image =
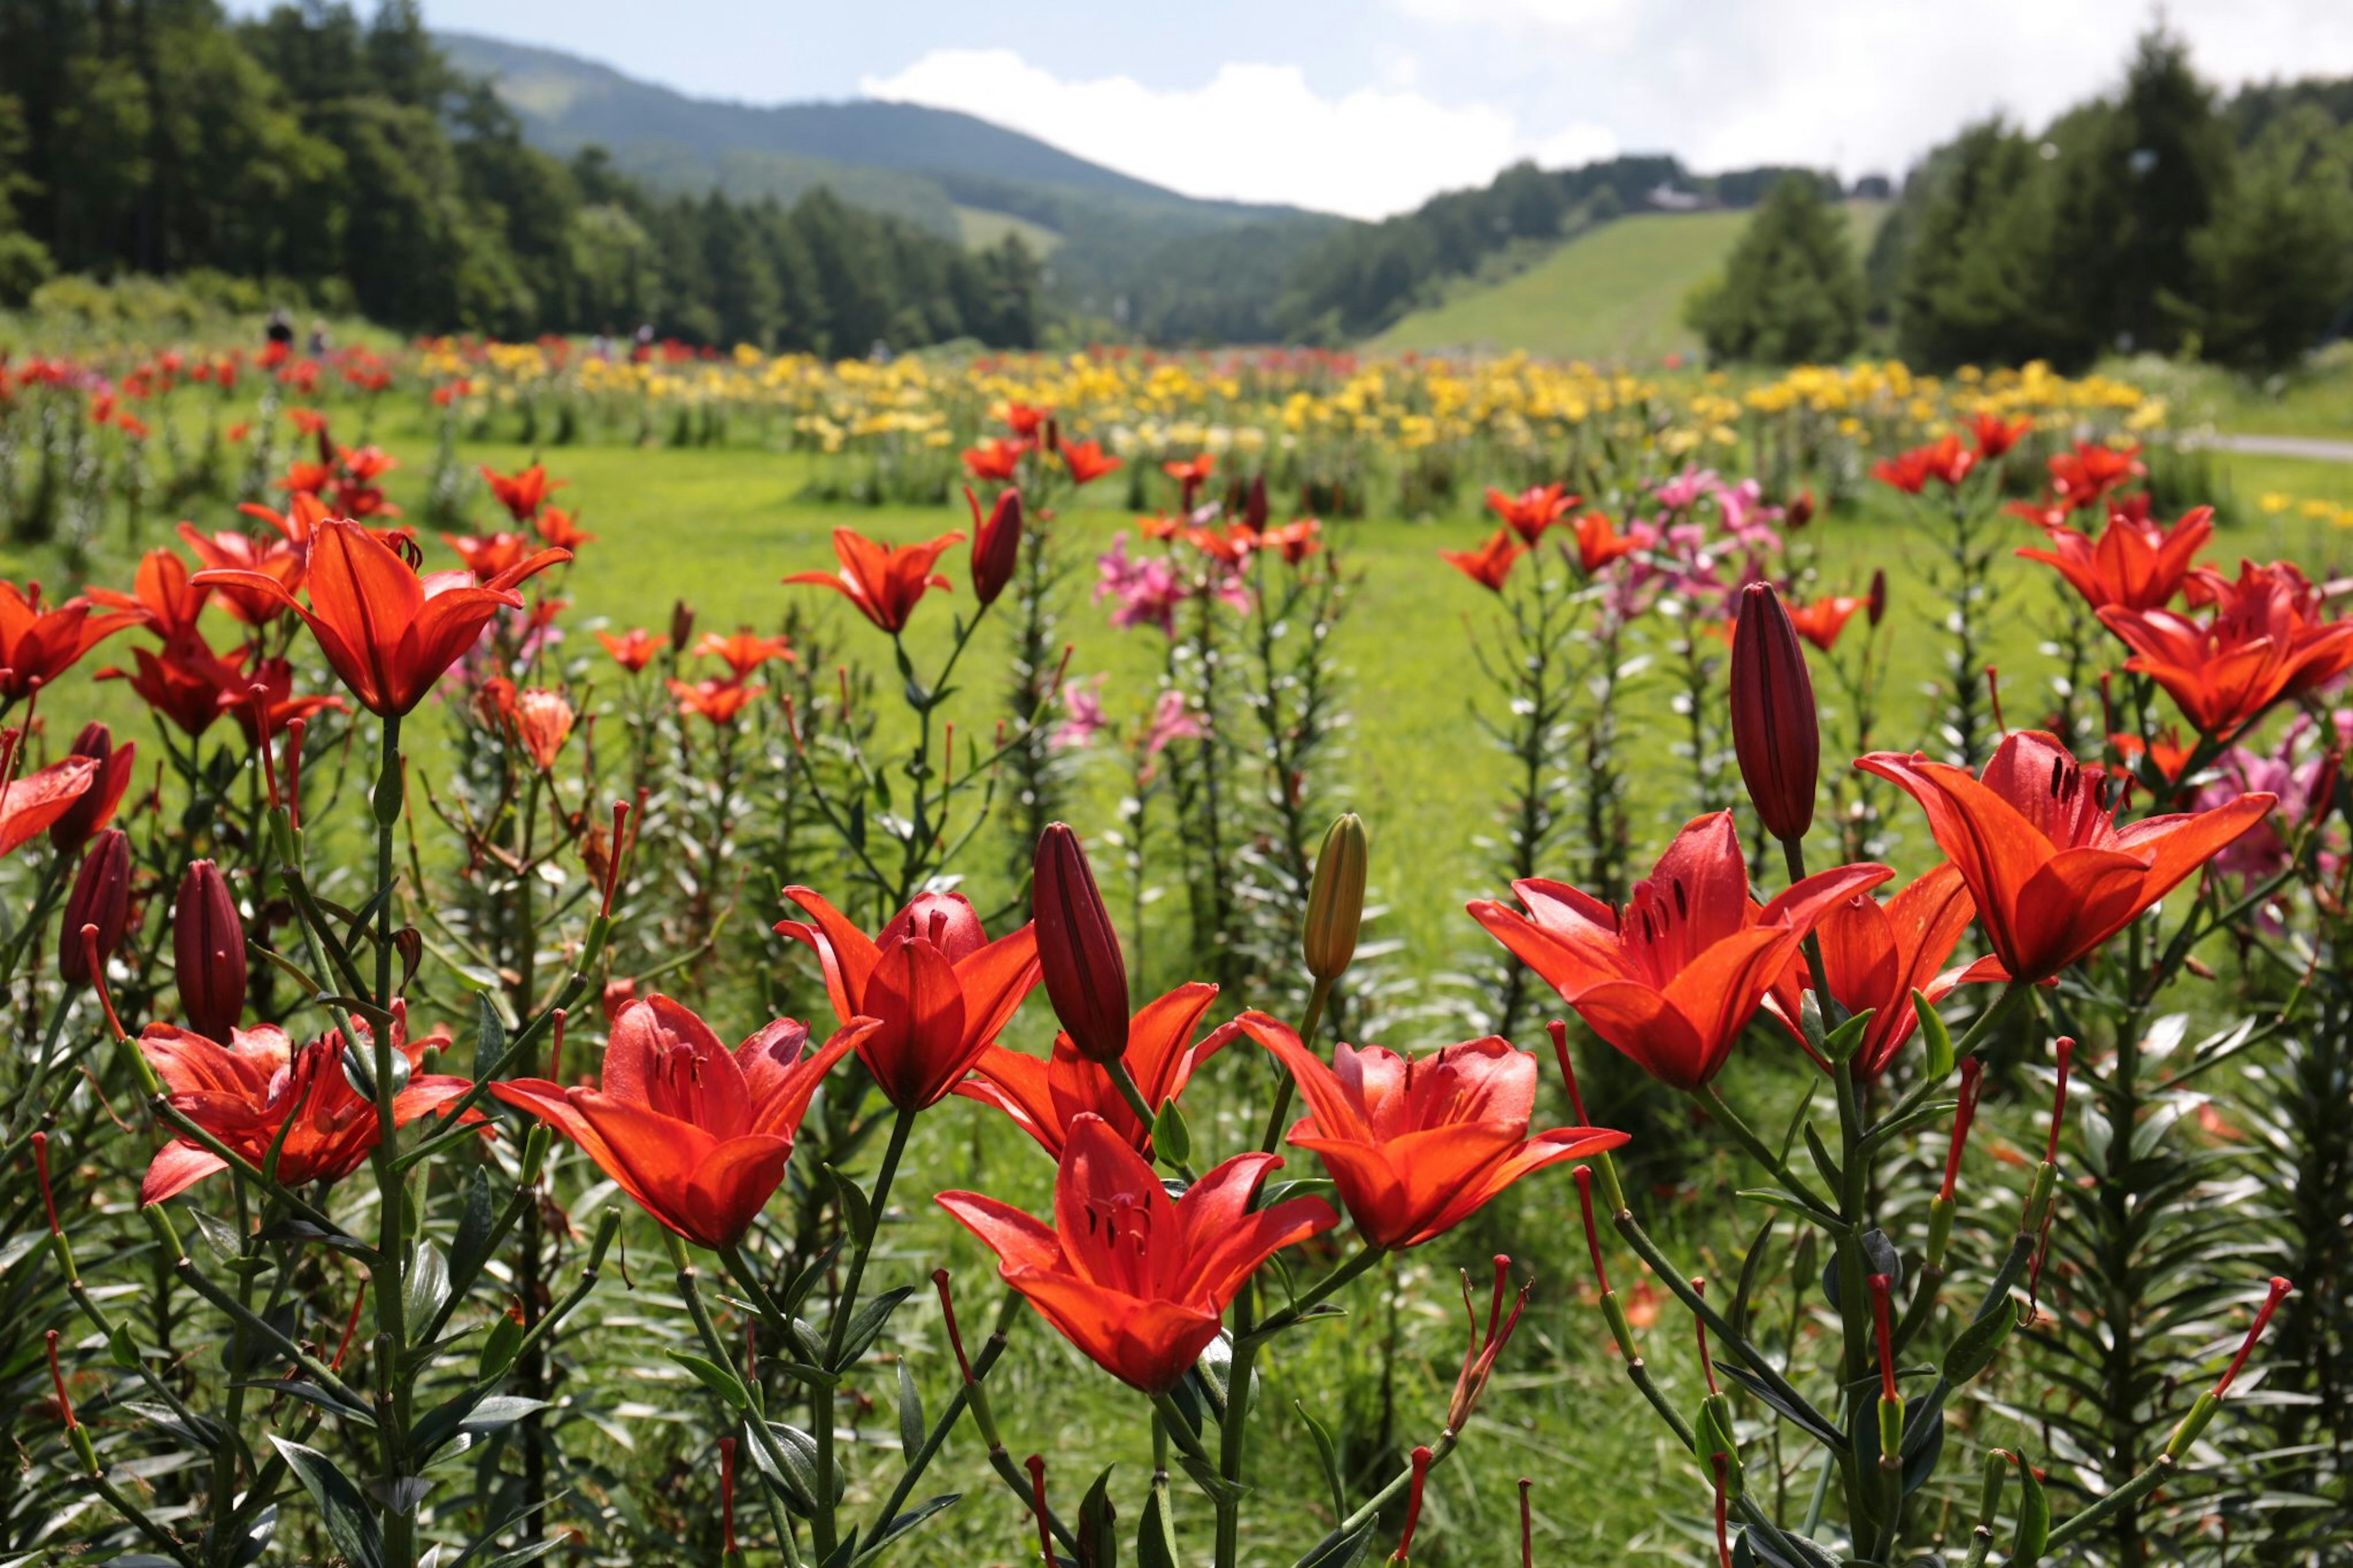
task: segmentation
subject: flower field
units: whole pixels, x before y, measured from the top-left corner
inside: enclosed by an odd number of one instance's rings
[[[255,1563],[1909,1563],[2326,1562],[2348,1539],[2348,870],[2347,512],[2267,489],[2240,499],[2168,438],[2168,403],[2108,376],[1807,367],[1773,379],[1300,352],[908,357],[886,364],[546,341],[292,351],[95,344],[0,363],[0,962],[15,1042],[0,1060],[0,1340],[18,1458],[0,1485],[0,1562]]]

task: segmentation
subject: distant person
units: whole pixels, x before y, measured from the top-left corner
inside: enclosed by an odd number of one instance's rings
[[[871,363],[878,364],[887,364],[891,363],[893,356],[887,340],[879,337],[873,341],[870,352],[869,358]]]
[[[644,363],[651,359],[654,342],[654,331],[651,323],[640,323],[635,333],[632,358],[635,363]]]
[[[265,329],[266,343],[290,351],[295,334],[285,311],[281,308],[270,311]]]
[[[308,333],[306,353],[314,358],[325,355],[331,346],[327,326],[322,319],[314,319]]]
[[[612,358],[613,342],[611,331],[609,327],[592,336],[589,351],[592,359],[601,362],[607,362]]]

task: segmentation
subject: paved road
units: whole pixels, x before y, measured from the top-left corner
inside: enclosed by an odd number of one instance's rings
[[[2185,436],[2182,439],[2183,446],[2212,448],[2240,453],[2353,464],[2353,440],[2316,437],[2210,432]]]

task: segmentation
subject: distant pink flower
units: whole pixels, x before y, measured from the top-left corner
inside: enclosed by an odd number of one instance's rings
[[[1066,717],[1052,731],[1048,745],[1054,750],[1076,749],[1089,744],[1108,723],[1099,694],[1106,678],[1100,674],[1089,679],[1072,679],[1063,685],[1061,696]]]
[[[1736,485],[1719,485],[1714,492],[1726,533],[1746,549],[1778,553],[1783,542],[1772,526],[1786,515],[1781,508],[1764,504],[1760,483],[1752,477]]]
[[[1109,618],[1114,627],[1124,629],[1151,624],[1173,637],[1175,611],[1186,595],[1176,568],[1164,557],[1135,560],[1127,554],[1125,534],[1115,535],[1111,549],[1097,558],[1098,578],[1094,601],[1115,600]]]
[[[1163,690],[1155,703],[1144,745],[1147,755],[1156,755],[1178,740],[1202,738],[1205,730],[1198,718],[1190,710],[1182,693],[1174,689]]]
[[[1718,487],[1719,479],[1714,470],[1688,467],[1679,474],[1659,485],[1653,490],[1654,499],[1671,512],[1687,511]]]

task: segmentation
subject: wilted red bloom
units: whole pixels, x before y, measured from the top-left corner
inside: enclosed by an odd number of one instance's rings
[[[1173,1203],[1151,1168],[1098,1117],[1076,1118],[1059,1167],[1052,1227],[1000,1201],[974,1192],[943,1192],[937,1201],[1000,1257],[1000,1276],[1071,1342],[1120,1381],[1149,1394],[1170,1391],[1220,1331],[1223,1310],[1274,1251],[1333,1227],[1337,1216],[1320,1198],[1295,1198],[1253,1212],[1252,1195],[1280,1157],[1255,1153],[1239,1155],[1206,1173]]]
[[[1581,498],[1567,493],[1564,485],[1556,483],[1543,487],[1527,489],[1514,497],[1490,486],[1484,495],[1489,509],[1525,542],[1533,545],[1571,509],[1578,505]]]
[[[1015,477],[1022,458],[1032,445],[1027,440],[1011,440],[992,437],[982,440],[960,455],[967,471],[974,479],[996,482],[1009,481]]]
[[[1018,489],[1008,488],[998,494],[985,521],[976,497],[968,487],[965,492],[973,515],[972,580],[976,597],[982,605],[992,605],[1008,583],[1018,564],[1022,543],[1023,523],[1023,501]]]
[[[498,501],[518,525],[531,522],[539,513],[553,489],[564,487],[569,481],[551,479],[542,465],[536,462],[511,476],[498,474],[485,466],[479,470]]]
[[[1576,520],[1575,528],[1580,568],[1588,575],[1641,547],[1639,540],[1618,533],[1610,518],[1604,512],[1595,510],[1583,513]]]
[[[1994,956],[1971,968],[1970,978],[2047,979],[2090,954],[2230,843],[2259,824],[2275,801],[2269,794],[2252,794],[2211,811],[2149,817],[2119,829],[2105,769],[2078,762],[2052,734],[2020,731],[2006,737],[1980,775],[1921,756],[1881,752],[1859,759],[1856,765],[1895,782],[1922,805],[1935,839],[1966,879]]]
[[[1872,476],[1905,493],[1919,494],[1931,479],[1956,489],[1977,464],[1977,454],[1963,445],[1958,436],[1949,434],[1936,441],[1906,451],[1873,465]]]
[[[0,580],[0,708],[10,704],[53,682],[100,640],[135,621],[129,614],[93,615],[90,601],[77,596],[53,607],[42,605],[36,584],[29,595],[13,583]]]
[[[58,977],[69,985],[80,986],[91,982],[90,943],[84,940],[84,927],[94,926],[96,957],[101,964],[111,959],[127,930],[131,873],[128,837],[121,830],[109,827],[94,837],[68,898],[60,925],[58,962]]]
[[[1729,674],[1731,727],[1738,768],[1767,834],[1784,841],[1802,838],[1813,822],[1818,791],[1820,759],[1820,726],[1810,674],[1798,634],[1776,591],[1767,583],[1752,583],[1743,589]]]
[[[1306,517],[1264,531],[1260,537],[1261,547],[1277,551],[1288,564],[1296,565],[1322,550],[1320,519]]]
[[[1958,869],[1942,864],[1881,903],[1864,893],[1833,905],[1814,927],[1832,996],[1848,1015],[1874,1010],[1852,1058],[1856,1077],[1870,1082],[1882,1075],[1919,1025],[1912,993],[1916,990],[1932,1004],[1941,1001],[1964,978],[1964,969],[1944,967],[1974,916],[1974,906]],[[1810,1056],[1813,1052],[1800,1025],[1803,993],[1812,990],[1810,966],[1794,959],[1765,1003]]]
[[[1784,519],[1788,529],[1795,530],[1803,529],[1810,523],[1816,514],[1817,503],[1810,488],[1799,491],[1787,501],[1784,510]]]
[[[2168,691],[2195,728],[2216,740],[2230,740],[2277,702],[2315,689],[2353,668],[2353,620],[2327,622],[2321,593],[2290,563],[2244,564],[2236,582],[2203,570],[2186,583],[2190,600],[2212,606],[2204,622],[2162,607],[2137,610],[2109,606],[2098,612],[2103,622],[2135,651],[2126,668],[2148,675]]]
[[[374,1102],[361,1096],[344,1076],[343,1037],[336,1030],[296,1050],[284,1030],[271,1024],[229,1031],[229,1046],[174,1025],[155,1022],[142,1030],[138,1047],[167,1087],[173,1107],[255,1166],[264,1166],[283,1129],[275,1173],[288,1187],[343,1178],[366,1161],[379,1143],[380,1125]],[[141,1203],[159,1204],[227,1166],[219,1156],[193,1141],[174,1140],[156,1153],[142,1184]],[[460,1099],[473,1087],[466,1077],[413,1072],[393,1101],[395,1126],[405,1126]],[[392,1046],[416,1068],[427,1049],[449,1045],[444,1031],[413,1042],[406,1037],[406,1003],[394,1001]],[[374,1048],[368,1026],[354,1018],[358,1051],[372,1060]]]
[[[574,727],[576,717],[574,708],[562,691],[545,689],[527,689],[517,694],[513,720],[514,730],[537,769],[543,773],[549,771]]]
[[[878,942],[819,895],[805,887],[787,887],[784,892],[811,916],[814,923],[782,921],[774,929],[809,945],[820,960],[830,1000],[839,1019],[875,1018],[882,1026],[859,1043],[860,1056],[892,1104],[903,1110],[923,1109],[946,1097],[1003,1029],[1039,978],[1035,930],[1030,924],[991,942],[968,900],[959,894],[922,894],[885,927]]]
[[[739,680],[704,679],[691,684],[673,679],[667,681],[668,688],[678,701],[681,717],[700,716],[717,725],[731,725],[754,699],[766,691],[765,686],[746,686]]]
[[[1867,607],[1869,601],[1864,597],[1843,595],[1829,595],[1806,605],[1788,609],[1789,618],[1799,636],[1826,652],[1832,651],[1842,632],[1843,627],[1855,613]]]
[[[195,581],[221,587],[247,587],[275,595],[303,616],[338,675],[366,709],[395,717],[410,711],[472,644],[498,610],[522,606],[514,585],[546,567],[569,559],[568,552],[546,549],[480,584],[465,571],[422,575],[356,521],[330,519],[321,524],[310,552],[305,584],[311,606],[301,606],[283,584],[255,572],[200,572]]]
[[[98,775],[99,764],[89,757],[70,756],[47,767],[13,780],[0,793],[0,858],[12,853],[34,837],[48,830],[89,792]]]
[[[598,1089],[568,1088],[546,1079],[512,1079],[493,1086],[496,1098],[555,1127],[578,1145],[650,1215],[689,1242],[717,1250],[740,1241],[781,1182],[802,1118],[826,1075],[872,1026],[862,1024],[841,1029],[816,1053],[804,1056],[809,1031],[798,1021],[776,1019],[730,1052],[704,1021],[681,1004],[659,994],[628,1003],[612,1022]]]
[[[2069,452],[2053,455],[2048,461],[2052,490],[2073,510],[2091,506],[2124,481],[2147,472],[2138,459],[2139,446],[2118,448],[2096,442],[2079,442]]]
[[[53,847],[65,853],[78,850],[110,822],[129,784],[135,762],[135,743],[126,742],[117,749],[107,725],[93,721],[78,734],[69,756],[87,758],[98,764],[85,790],[48,829]]]
[[[167,550],[154,550],[142,556],[130,595],[94,585],[88,593],[94,604],[127,616],[130,622],[155,631],[167,644],[194,629],[210,590],[191,584],[189,568],[176,553]]]
[[[721,658],[739,681],[772,658],[798,663],[797,655],[791,649],[789,639],[783,636],[761,637],[746,626],[727,637],[707,632],[694,650],[696,656]]]
[[[2192,567],[2192,559],[2212,535],[2211,507],[2200,507],[2187,513],[2169,528],[2113,511],[2097,542],[2070,527],[2048,528],[2049,550],[2020,549],[2020,557],[2046,563],[2059,571],[2095,612],[2112,605],[2137,610],[2165,606],[2179,592]]]
[[[2013,422],[2006,420],[1997,412],[1982,411],[1972,416],[1968,422],[1978,460],[1992,461],[2004,456],[2034,427],[2031,416],[2021,416]]]
[[[833,548],[842,566],[838,574],[813,572],[796,574],[782,580],[787,584],[810,584],[828,586],[842,594],[878,628],[894,635],[903,629],[916,604],[930,588],[949,588],[948,579],[932,570],[943,552],[965,537],[961,531],[953,531],[924,543],[898,546],[883,545],[843,526],[833,531]]]
[[[1527,914],[1489,900],[1468,906],[1474,919],[1553,986],[1599,1036],[1670,1087],[1695,1091],[1720,1070],[1750,1018],[1817,921],[1836,904],[1890,878],[1889,868],[1873,863],[1839,868],[1807,877],[1759,909],[1748,891],[1746,859],[1729,811],[1696,818],[1683,830],[1620,911],[1560,882],[1530,879],[1513,885]]]
[[[612,658],[626,670],[633,674],[643,670],[663,648],[665,643],[645,628],[633,628],[618,637],[600,629],[595,636]]]
[[[263,543],[236,530],[207,535],[190,523],[182,522],[177,531],[195,554],[205,572],[230,572],[269,578],[278,586],[275,593],[207,578],[220,603],[238,620],[251,626],[266,626],[289,605],[290,590],[301,582],[304,572],[301,553],[282,539]]]
[[[1060,452],[1074,484],[1082,486],[1124,466],[1121,458],[1104,453],[1099,442],[1090,440],[1082,442],[1064,442]]]
[[[1052,1008],[1076,1048],[1090,1060],[1107,1064],[1120,1059],[1128,1044],[1127,976],[1119,939],[1076,834],[1066,824],[1055,822],[1043,830],[1034,848],[1031,903],[1041,975]]]
[[[1485,588],[1500,593],[1515,563],[1529,548],[1514,537],[1509,529],[1499,529],[1493,536],[1475,551],[1460,552],[1440,551],[1439,556]]]
[[[1316,1154],[1334,1181],[1343,1204],[1367,1243],[1392,1250],[1419,1246],[1457,1226],[1524,1175],[1566,1160],[1591,1157],[1626,1142],[1624,1132],[1584,1127],[1556,1129],[1528,1136],[1540,1072],[1537,1058],[1494,1036],[1451,1046],[1416,1059],[1379,1047],[1338,1044],[1329,1066],[1310,1052],[1289,1026],[1262,1013],[1250,1011],[1237,1021],[1241,1031],[1273,1054],[1296,1082],[1308,1113],[1290,1129],[1288,1142]]]
[[[956,1085],[956,1094],[997,1107],[1059,1161],[1073,1121],[1082,1113],[1098,1116],[1141,1154],[1150,1157],[1152,1131],[1136,1117],[1103,1066],[1082,1054],[1066,1033],[1057,1033],[1050,1061],[992,1044],[975,1063],[972,1075]],[[1194,1035],[1219,990],[1214,984],[1191,982],[1138,1008],[1128,1024],[1124,1063],[1146,1103],[1155,1110],[1181,1094],[1196,1068],[1235,1037],[1230,1025],[1196,1044]]]
[[[596,541],[599,536],[585,531],[578,528],[575,512],[550,506],[543,509],[533,525],[544,544],[576,552],[579,546]]]
[[[441,538],[459,555],[466,567],[477,579],[486,581],[515,567],[531,551],[531,538],[517,532],[501,531],[485,536],[459,536],[444,533]]]

